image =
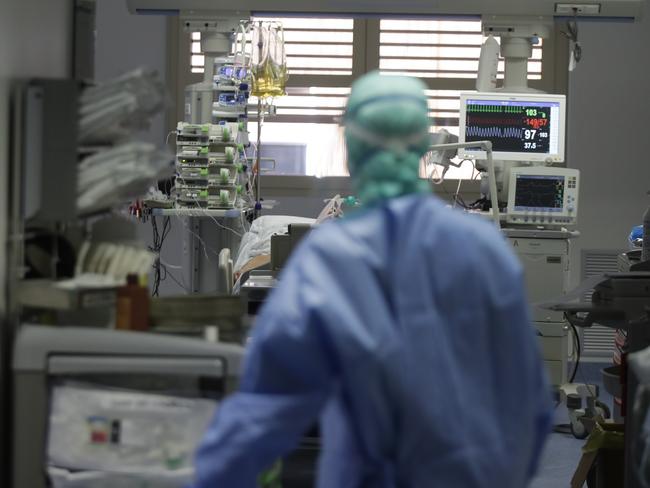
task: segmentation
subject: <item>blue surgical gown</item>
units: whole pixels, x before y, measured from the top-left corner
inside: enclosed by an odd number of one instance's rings
[[[406,196],[388,201],[342,220],[322,225],[305,238],[289,262],[256,321],[239,390],[220,405],[196,455],[196,488],[254,488],[259,473],[297,445],[306,429],[319,418],[322,441],[318,479],[318,488],[516,488],[524,487],[534,471],[550,424],[550,395],[527,306],[521,268],[502,235],[488,221],[451,210],[434,196]]]

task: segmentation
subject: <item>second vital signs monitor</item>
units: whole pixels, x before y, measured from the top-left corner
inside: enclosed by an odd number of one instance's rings
[[[493,158],[497,160],[529,162],[556,163],[564,161],[565,149],[566,97],[562,95],[527,93],[510,94],[504,93],[487,93],[467,92],[460,95],[460,120],[459,143],[488,140],[492,142]],[[485,150],[469,148],[459,150],[459,156],[472,159],[486,159]]]

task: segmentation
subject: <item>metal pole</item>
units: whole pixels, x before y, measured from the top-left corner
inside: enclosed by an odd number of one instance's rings
[[[261,211],[261,141],[262,119],[263,115],[262,100],[261,94],[258,93],[258,100],[257,135],[256,166],[256,177],[255,200],[256,201],[255,212],[256,217]],[[268,81],[264,79],[263,58],[263,36],[262,24],[261,20],[258,24],[258,73],[261,73],[265,83]]]
[[[258,98],[258,109],[257,132],[257,139],[256,162],[256,179],[255,198],[256,202],[260,202],[261,196],[261,138],[262,122],[263,110],[262,105],[261,98]]]
[[[191,237],[192,241],[191,256],[191,283],[190,281],[191,293],[195,294],[200,292],[201,281],[200,276],[201,268],[200,264],[201,256],[201,244],[200,239],[201,231],[200,218],[194,217],[189,217],[189,227],[192,232]]]
[[[498,198],[496,182],[496,176],[492,156],[491,142],[487,141],[485,148],[487,153],[488,169],[488,176],[493,218],[497,227],[500,228],[500,216],[498,202]]]

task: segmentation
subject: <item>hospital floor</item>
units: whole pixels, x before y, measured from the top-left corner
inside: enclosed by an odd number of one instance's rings
[[[581,448],[585,441],[576,439],[569,434],[552,433],[547,441],[537,475],[530,484],[528,488],[556,488],[569,487],[571,479],[581,456]],[[609,364],[597,363],[583,363],[580,367],[575,381],[592,383],[600,386],[600,400],[612,408],[612,398],[602,387],[602,382],[600,376],[600,370]],[[555,424],[563,424],[569,422],[566,407],[559,406],[556,410]]]

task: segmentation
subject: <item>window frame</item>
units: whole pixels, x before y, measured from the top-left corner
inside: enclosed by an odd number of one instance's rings
[[[353,37],[353,62],[351,75],[290,75],[286,87],[307,87],[311,86],[334,87],[349,87],[355,79],[370,71],[379,69],[380,61],[380,18],[354,18]],[[167,125],[170,131],[175,129],[177,122],[184,119],[184,108],[185,86],[202,81],[204,75],[190,72],[191,40],[190,34],[185,32],[183,26],[178,17],[168,18],[168,40],[167,44],[168,60],[167,78],[172,97],[167,112]],[[560,26],[556,24],[550,37],[544,39],[542,59],[542,78],[538,80],[529,80],[529,87],[550,93],[567,94],[568,86],[569,43],[561,31]],[[314,176],[296,175],[268,175],[263,178],[267,181],[266,189],[270,190],[270,197],[279,195],[278,191],[284,191],[290,187],[298,194],[306,196],[324,185],[313,183],[317,179],[349,179],[348,176],[318,178]],[[421,78],[429,90],[443,90],[466,91],[475,89],[475,80],[471,78]],[[458,180],[446,179],[443,185],[434,185],[434,190],[441,189],[443,196],[458,185]],[[478,193],[479,181],[464,180],[463,186],[470,195]],[[285,115],[280,122],[304,122],[304,116]],[[331,123],[331,117],[311,116],[310,121],[316,123]],[[346,183],[341,190],[350,186]]]

